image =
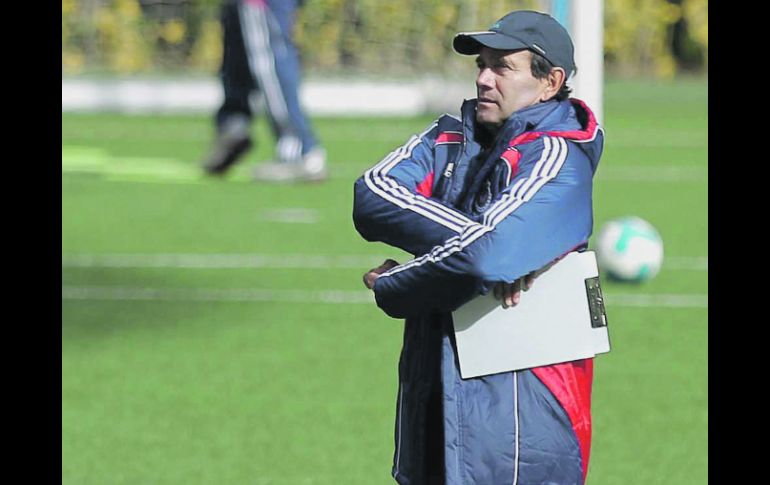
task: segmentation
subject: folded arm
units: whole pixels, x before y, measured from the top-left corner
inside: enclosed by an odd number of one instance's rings
[[[423,256],[385,272],[376,281],[373,287],[377,304],[390,316],[400,318],[418,315],[428,311],[452,311],[479,294],[485,294],[499,282],[512,283],[519,278],[543,267],[565,253],[586,242],[590,235],[592,225],[591,206],[591,173],[587,161],[578,155],[569,164],[565,164],[567,145],[558,141],[564,153],[555,159],[539,156],[543,149],[531,151],[529,160],[522,159],[522,170],[508,187],[486,211],[481,222],[468,225],[460,234],[452,237]]]
[[[425,254],[432,248],[461,233],[472,221],[461,213],[425,195],[425,187],[433,183],[434,157],[433,146],[439,128],[435,123],[423,133],[410,139],[406,144],[392,152],[379,163],[367,171],[354,183],[354,202],[353,215],[354,225],[363,238],[369,241],[380,241],[415,255]]]

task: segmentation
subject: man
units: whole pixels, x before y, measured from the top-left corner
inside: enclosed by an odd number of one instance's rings
[[[450,312],[477,296],[493,290],[505,307],[516,305],[534,277],[570,251],[585,249],[592,230],[592,180],[603,146],[603,135],[592,112],[580,100],[570,98],[565,82],[575,70],[572,42],[566,30],[548,15],[531,11],[515,11],[498,20],[488,31],[457,34],[452,45],[459,54],[478,55],[477,98],[463,102],[460,119],[446,114],[357,179],[355,185],[354,224],[365,240],[385,242],[417,256],[402,266],[391,260],[363,275],[366,286],[373,289],[377,305],[393,318],[406,318],[399,372],[393,477],[401,484],[555,484],[584,484],[588,464],[591,428],[590,407],[592,359],[467,379],[460,378]]]
[[[296,0],[224,0],[221,17],[224,52],[220,78],[224,89],[224,101],[216,114],[217,137],[212,150],[204,163],[204,170],[211,175],[222,175],[251,148],[252,95],[258,93],[263,96],[272,130],[276,139],[275,151],[277,161],[256,166],[254,176],[256,180],[272,182],[317,181],[326,179],[326,153],[319,144],[301,107],[299,97],[300,60],[292,40],[295,11],[298,5]]]

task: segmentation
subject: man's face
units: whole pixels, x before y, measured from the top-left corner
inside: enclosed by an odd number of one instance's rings
[[[537,79],[532,74],[530,65],[531,59],[531,54],[528,50],[505,51],[482,47],[476,61],[479,71],[476,82],[478,101],[476,116],[478,122],[494,127],[499,127],[516,111],[540,102],[548,85],[547,79]]]

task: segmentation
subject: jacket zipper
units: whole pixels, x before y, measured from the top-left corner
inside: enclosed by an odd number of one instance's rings
[[[519,422],[518,399],[518,372],[514,371],[513,373],[514,391],[514,413],[515,435],[514,464],[514,477],[512,485],[518,485],[519,451]]]

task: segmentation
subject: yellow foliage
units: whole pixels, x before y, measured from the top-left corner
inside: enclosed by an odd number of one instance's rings
[[[112,37],[116,31],[118,27],[117,17],[112,10],[102,7],[96,11],[96,25],[98,30],[103,36]]]
[[[163,26],[161,30],[161,37],[167,42],[171,44],[178,44],[184,40],[186,33],[186,27],[184,23],[181,19],[172,19]]]
[[[655,67],[655,75],[659,78],[670,79],[674,77],[676,73],[676,63],[672,57],[669,56],[661,58],[656,64]]]
[[[546,0],[346,0],[306,0],[296,16],[295,40],[306,68],[327,70],[352,67],[366,73],[387,74],[423,72],[452,73],[467,66],[451,49],[451,38],[457,31],[484,29],[503,14],[516,9],[546,10],[551,2]],[[164,66],[170,59],[156,54],[182,56],[186,50],[180,48],[168,49],[157,43],[160,39],[173,46],[182,46],[185,41],[192,40],[189,58],[172,60],[174,64],[212,71],[218,68],[222,54],[222,42],[217,3],[211,1],[185,0],[181,7],[198,13],[189,16],[176,13],[179,17],[164,22],[141,8],[139,0],[62,0],[62,69],[68,71],[93,66],[112,68],[119,72],[130,72]],[[633,74],[648,73],[663,77],[673,76],[677,68],[669,43],[670,28],[681,18],[686,19],[691,39],[703,48],[707,64],[708,34],[708,0],[682,0],[679,6],[664,0],[604,0],[604,47],[607,68]]]
[[[649,73],[666,78],[673,76],[676,71],[676,63],[667,45],[668,29],[681,18],[682,10],[679,6],[669,3],[664,0],[651,1],[647,0],[605,0],[604,29],[604,50],[616,67],[625,72],[634,74]]]
[[[76,9],[76,0],[62,0],[62,16],[64,17],[70,15],[74,13]]]
[[[678,21],[681,17],[681,7],[678,5],[666,3],[660,3],[658,6],[659,10],[657,15],[661,22],[665,24],[673,24]]]
[[[708,46],[708,0],[684,0],[683,5],[684,16],[687,20],[691,36],[697,42],[707,50]]]
[[[96,25],[108,66],[120,73],[132,73],[148,68],[151,64],[150,47],[142,34],[140,22],[141,18],[138,3],[134,0],[117,0],[112,8],[106,7],[100,7],[96,13]]]
[[[85,56],[80,52],[69,50],[62,50],[62,69],[64,73],[71,75],[81,73],[85,65]]]
[[[221,62],[222,52],[223,51],[222,42],[221,23],[217,20],[206,20],[201,27],[201,32],[196,42],[193,47],[191,55],[191,63],[193,67],[210,72],[215,72],[218,68]]]
[[[138,19],[141,15],[141,9],[137,0],[115,0],[115,9],[116,13],[122,17],[127,20],[133,20]]]

